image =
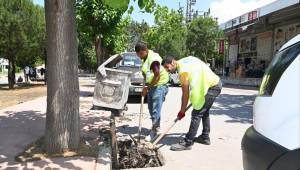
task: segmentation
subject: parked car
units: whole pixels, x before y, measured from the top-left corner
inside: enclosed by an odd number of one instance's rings
[[[31,69],[30,73],[29,78],[31,81],[45,81],[45,77],[46,69],[45,70],[44,66],[40,66],[33,68],[29,68]]]
[[[137,56],[135,52],[126,52],[121,54],[122,58],[122,59],[119,64],[118,69],[129,71],[132,71],[131,78],[129,89],[129,95],[136,96],[141,95],[142,90],[143,86],[143,77],[141,69],[142,63],[141,59]]]
[[[300,170],[300,109],[299,105],[300,101],[300,34],[283,45],[283,46],[277,53],[270,64],[265,73],[260,87],[259,94],[254,102],[253,115],[253,125],[246,131],[242,140],[243,164],[245,170]]]

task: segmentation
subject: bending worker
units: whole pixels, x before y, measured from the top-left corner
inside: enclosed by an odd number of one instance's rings
[[[166,57],[162,63],[168,72],[173,72],[178,71],[182,88],[182,97],[181,108],[177,116],[179,120],[185,117],[185,110],[187,106],[189,98],[193,107],[192,116],[190,125],[189,130],[184,139],[180,140],[179,143],[175,144],[171,146],[171,150],[177,151],[186,150],[190,150],[194,142],[198,142],[206,145],[210,145],[210,140],[209,136],[210,130],[210,126],[209,111],[216,97],[220,94],[222,86],[220,79],[204,62],[197,58],[192,56],[188,56],[190,57],[183,58],[177,61],[172,57]],[[202,120],[203,128],[202,133],[199,137],[195,138],[200,124],[201,118]]]
[[[151,117],[152,121],[152,126],[151,130],[149,134],[146,138],[146,140],[150,141],[156,136],[159,131],[160,127],[161,112],[162,106],[168,91],[168,87],[167,84],[169,80],[169,75],[165,69],[161,66],[162,58],[156,53],[151,50],[148,50],[146,43],[138,43],[135,47],[136,54],[142,59],[142,70],[146,83],[146,85],[142,92],[142,95],[145,96],[147,95],[148,107]]]

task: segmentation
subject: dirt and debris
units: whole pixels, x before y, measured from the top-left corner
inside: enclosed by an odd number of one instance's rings
[[[126,140],[124,141],[120,141],[118,142],[119,156],[118,154],[119,162],[119,168],[121,169],[138,168],[157,167],[162,166],[163,164],[161,155],[156,151],[150,149],[146,147],[143,148],[135,146],[132,140]]]

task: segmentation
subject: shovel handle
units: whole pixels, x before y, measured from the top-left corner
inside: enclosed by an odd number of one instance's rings
[[[141,96],[141,104],[140,109],[139,122],[138,137],[138,144],[140,141],[141,135],[142,123],[143,115],[144,101],[144,96]],[[143,82],[143,90],[145,86],[145,82]]]
[[[177,116],[176,118],[169,126],[163,133],[158,136],[152,144],[154,147],[165,135],[165,134],[169,132],[179,119],[178,118]],[[187,111],[192,105],[191,104],[184,110]]]
[[[179,119],[177,117],[169,126],[163,133],[158,136],[152,144],[154,147],[165,135],[176,123]]]

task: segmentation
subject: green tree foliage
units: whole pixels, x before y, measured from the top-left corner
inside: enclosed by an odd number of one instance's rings
[[[29,42],[29,44],[24,50],[21,56],[17,58],[17,66],[23,68],[28,65],[33,66],[37,65],[39,62],[39,64],[44,63],[46,57],[45,52],[45,42],[46,36],[45,32],[46,27],[45,22],[45,15],[44,8],[40,6],[36,5],[33,12],[34,14],[31,19],[30,23],[27,23],[26,29],[26,34],[28,38]]]
[[[149,47],[155,50],[162,56],[171,55],[177,58],[183,58],[186,54],[186,44],[185,46],[186,38],[186,34],[187,32],[186,27],[184,24],[184,18],[181,14],[174,10],[170,10],[166,7],[162,7],[158,6],[154,12],[155,20],[155,25],[148,30],[144,35],[144,38],[147,43]]]
[[[120,53],[126,51],[128,46],[129,36],[129,32],[128,28],[130,23],[130,17],[125,17],[127,18],[123,18],[118,24],[116,28],[111,35],[111,38],[113,46],[112,52],[115,54],[116,53]]]
[[[15,82],[16,62],[19,66],[23,67],[26,65],[30,65],[34,64],[38,57],[44,57],[45,37],[45,26],[44,11],[42,7],[34,5],[31,0],[0,0],[0,56],[9,60],[9,71],[8,73],[9,87],[13,88]]]
[[[217,23],[213,18],[209,17],[199,17],[195,19],[188,25],[187,42],[188,53],[199,58],[207,62],[209,59],[218,57],[217,48],[218,43],[219,39],[222,35],[222,33],[218,27]]]
[[[134,51],[134,48],[137,43],[141,41],[145,41],[143,35],[144,33],[148,31],[150,27],[149,26],[146,22],[142,21],[141,23],[135,21],[131,21],[127,29],[129,33],[128,42],[128,51]]]
[[[78,51],[79,63],[79,68],[88,72],[93,73],[97,68],[98,67],[94,41],[90,40],[92,39],[84,33],[79,31],[78,33],[79,37]],[[112,31],[110,35],[106,38],[112,40],[106,45],[107,55],[124,52],[127,48],[128,38],[128,32],[127,28],[129,23],[129,18],[124,18],[117,24],[116,28]]]
[[[133,31],[129,25],[130,21],[129,17],[125,17],[123,16],[126,11],[130,14],[133,10],[133,6],[128,7],[130,0],[76,0],[76,14],[77,24],[79,36],[79,57],[80,67],[84,69],[91,67],[93,70],[112,54],[122,52],[129,48],[131,41]],[[132,0],[138,3],[140,9],[144,12],[150,12],[154,10],[155,6],[155,0]],[[94,48],[95,54],[90,50]],[[95,58],[97,63],[98,64],[94,65]],[[93,47],[91,47],[93,43]]]
[[[115,9],[123,10],[127,10],[128,8],[128,6],[131,12],[132,12],[133,8],[133,6],[131,6],[129,7],[129,4],[130,0],[104,0],[104,3],[109,6]],[[150,13],[154,11],[156,5],[155,0],[132,0],[135,2],[137,1],[139,8],[143,11],[141,12],[146,12]]]
[[[77,16],[76,16],[79,35],[79,43],[83,39],[93,42],[98,66],[104,61],[104,59],[113,53],[115,48],[120,48],[119,43],[123,41],[124,37],[118,37],[123,35],[118,33],[121,31],[121,27],[125,24],[126,26],[126,21],[123,21],[122,18],[123,13],[125,13],[125,9],[115,9],[107,5],[101,0],[77,0],[76,5],[76,10]]]
[[[97,68],[97,61],[94,44],[93,41],[90,41],[87,36],[81,34],[85,34],[83,33],[82,33],[78,32],[78,39],[79,37],[78,46],[78,54],[79,64],[79,68],[83,70],[88,71],[91,73],[95,71]]]

